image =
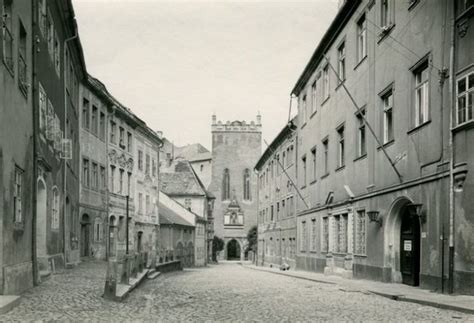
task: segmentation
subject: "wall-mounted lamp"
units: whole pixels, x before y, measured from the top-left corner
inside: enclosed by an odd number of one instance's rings
[[[379,223],[379,224],[381,227],[383,222],[382,219],[380,216],[380,212],[378,211],[368,211],[367,214],[369,218],[370,222],[374,222]]]
[[[454,182],[454,192],[459,193],[463,191],[465,179],[466,179],[468,170],[467,165],[467,163],[459,163],[454,166],[453,172]]]
[[[423,204],[411,203],[407,205],[407,208],[410,215],[414,217],[419,217],[421,223],[425,223],[426,221],[426,216],[422,211]]]

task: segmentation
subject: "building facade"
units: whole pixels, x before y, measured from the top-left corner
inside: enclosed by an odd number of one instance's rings
[[[294,187],[296,180],[296,163],[297,141],[295,119],[289,125],[285,126],[265,151],[254,168],[258,173],[258,249],[257,264],[262,266],[275,265],[279,266],[285,264],[294,269],[296,265],[296,207],[298,195]]]
[[[451,108],[453,91],[449,81],[454,69],[446,69],[450,64],[450,41],[453,30],[448,27],[454,16],[454,1],[388,1],[345,1],[292,91],[298,101],[298,127],[297,184],[304,200],[297,200],[297,249],[296,262],[298,268],[352,277],[402,283],[442,291],[447,291],[449,285],[457,285],[457,291],[472,293],[464,283],[472,284],[472,239],[466,237],[472,229],[468,203],[457,202],[458,212],[450,212],[450,178],[464,180],[467,168],[451,168],[450,145],[450,119],[455,116]],[[469,79],[472,55],[459,54],[457,61],[458,105],[457,117],[463,118],[455,137],[459,137],[454,150],[458,152],[456,163],[468,161],[467,148],[461,144],[469,135],[469,113],[464,114],[463,95],[469,92],[462,81]],[[459,50],[472,49],[472,34],[463,30],[465,40],[459,40]],[[472,6],[459,13],[464,19],[472,19]],[[456,195],[459,202],[469,191],[469,184],[464,192]],[[453,252],[450,241],[455,241],[459,250]],[[454,228],[452,217],[459,216]],[[462,27],[456,27],[460,36]]]
[[[257,177],[253,169],[261,154],[261,143],[262,139],[261,132],[262,127],[260,114],[255,121],[248,123],[241,121],[227,122],[217,121],[216,116],[212,116],[212,177],[209,190],[215,197],[214,210],[214,234],[225,241],[224,251],[218,256],[222,259],[244,259],[247,246],[247,234],[252,227],[257,225],[258,200],[257,195]]]
[[[71,1],[43,1],[34,2],[33,15],[34,19],[33,32],[35,36],[33,49],[34,55],[33,61],[34,71],[32,85],[34,93],[33,107],[36,112],[35,176],[37,180],[35,191],[36,204],[34,216],[33,234],[35,245],[33,250],[37,264],[35,271],[39,280],[42,274],[47,274],[57,268],[75,264],[79,262],[79,156],[79,84],[87,75],[80,41],[77,32],[77,26]]]
[[[161,141],[156,133],[145,125],[137,127],[135,133],[134,150],[136,151],[135,160],[137,160],[134,171],[135,187],[135,205],[134,230],[135,250],[138,252],[146,252],[148,260],[156,259],[156,254],[159,247],[159,212],[158,208],[159,190],[159,152]]]
[[[31,27],[32,11],[31,2],[7,1],[0,1],[0,10],[2,14],[3,32],[0,43],[0,85],[1,91],[0,102],[0,220],[2,237],[0,241],[0,294],[18,294],[33,286],[32,238],[34,206],[34,193],[35,178],[33,170],[34,136],[34,128],[32,108],[34,97],[31,85],[33,68],[32,45],[33,32]]]

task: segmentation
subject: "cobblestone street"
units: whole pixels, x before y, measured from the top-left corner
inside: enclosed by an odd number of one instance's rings
[[[393,301],[379,296],[355,292],[345,291],[339,286],[312,282],[248,269],[234,263],[224,263],[200,269],[193,269],[163,275],[152,281],[146,281],[122,303],[115,303],[102,299],[103,281],[105,267],[104,263],[94,262],[85,262],[77,268],[54,276],[40,286],[31,290],[24,295],[19,306],[5,315],[0,315],[0,321],[47,321],[58,320],[81,321],[85,320],[110,321],[220,321],[314,321],[319,320],[344,321],[406,321],[410,320],[423,321],[474,321],[474,316],[408,303]]]

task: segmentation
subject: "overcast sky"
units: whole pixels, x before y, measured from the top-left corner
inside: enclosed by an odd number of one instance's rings
[[[270,142],[287,121],[290,92],[337,11],[337,0],[287,1],[171,1],[167,2],[155,0],[73,0],[88,72],[105,83],[108,89],[117,99],[130,108],[152,128],[163,131],[165,136],[179,145],[198,142],[211,149],[211,114],[216,113],[218,120],[255,120],[258,111],[262,114],[263,137]]]

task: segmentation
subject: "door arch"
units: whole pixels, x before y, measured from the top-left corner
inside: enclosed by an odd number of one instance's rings
[[[241,258],[241,248],[239,242],[235,239],[231,239],[227,244],[226,248],[227,256],[227,260],[240,260]]]
[[[403,209],[400,237],[400,265],[403,283],[408,285],[417,286],[419,285],[420,271],[420,223],[418,216],[410,213],[405,205]]]
[[[47,244],[46,240],[47,218],[47,192],[46,185],[43,179],[39,178],[37,182],[37,194],[36,217],[36,249],[37,257],[42,257],[47,255]]]

